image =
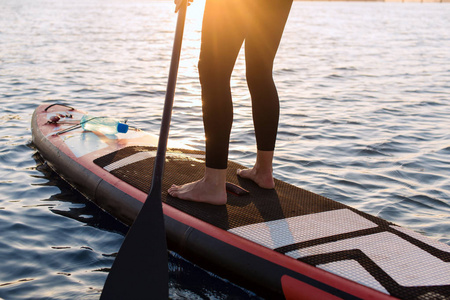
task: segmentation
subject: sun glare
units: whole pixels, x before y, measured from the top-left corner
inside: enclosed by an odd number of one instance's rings
[[[188,18],[197,24],[201,26],[205,4],[205,0],[195,0],[188,8],[187,14],[187,18]]]
[[[186,22],[183,41],[183,50],[182,54],[183,58],[180,63],[186,73],[184,75],[197,78],[198,74],[197,65],[199,57],[201,40],[201,36],[202,22],[205,3],[205,0],[195,0],[188,8],[186,18]]]

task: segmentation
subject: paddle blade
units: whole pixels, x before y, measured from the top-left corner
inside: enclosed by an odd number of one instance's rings
[[[168,262],[167,245],[163,211],[162,210],[161,193],[162,179],[172,110],[179,62],[186,14],[187,3],[185,0],[178,13],[177,25],[176,29],[170,69],[157,152],[152,179],[152,188],[141,210],[130,229],[113,264],[107,279],[100,299],[104,300],[115,299],[168,299]]]
[[[131,227],[114,262],[103,289],[100,300],[119,299],[168,299],[168,258],[166,238],[161,200],[161,192],[159,188],[153,189],[149,195],[135,222]],[[142,235],[143,230],[146,234]]]

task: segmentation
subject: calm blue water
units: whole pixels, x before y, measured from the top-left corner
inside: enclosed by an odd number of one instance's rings
[[[295,2],[274,70],[282,102],[281,121],[274,172],[278,178],[420,232],[450,245],[450,37],[450,6],[446,4],[426,4]],[[66,102],[93,113],[128,118],[129,123],[154,133],[158,133],[176,19],[171,1],[81,0],[0,0],[0,299],[97,299],[113,259],[111,255],[118,251],[126,228],[98,209],[63,181],[42,162],[31,145],[30,118],[35,107],[41,103]],[[197,0],[189,9],[170,139],[202,149],[204,142],[196,64],[198,57],[202,1]],[[204,299],[255,298],[256,296],[195,266],[172,253],[170,257],[170,295],[175,299]],[[235,118],[231,141],[231,158],[250,167],[255,156],[248,92],[245,85],[243,57],[239,58],[233,78]]]

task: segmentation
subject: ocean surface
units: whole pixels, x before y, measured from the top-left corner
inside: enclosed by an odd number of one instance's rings
[[[295,2],[277,57],[274,72],[281,100],[281,113],[274,172],[277,178],[398,224],[450,245],[450,4],[332,2]],[[32,112],[41,103],[63,102],[92,113],[127,118],[129,124],[157,134],[159,130],[176,19],[172,1],[116,0],[0,0],[0,299],[98,299],[109,269],[124,237],[126,228],[94,205],[67,184],[44,163],[31,143],[30,123]],[[170,139],[204,150],[200,92],[197,69],[203,0],[196,0],[188,11]],[[255,299],[256,295],[185,260],[175,253],[170,253],[170,294],[172,299]],[[234,120],[229,158],[250,167],[254,161],[255,151],[249,96],[245,80],[244,55],[238,59],[232,81],[234,100]]]

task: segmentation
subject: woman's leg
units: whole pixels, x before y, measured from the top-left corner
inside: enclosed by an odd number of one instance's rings
[[[206,140],[206,166],[204,178],[198,181],[181,186],[172,186],[169,190],[170,195],[186,200],[205,202],[218,205],[226,203],[226,174],[229,140],[233,117],[233,111],[230,86],[230,80],[234,65],[245,37],[245,27],[243,23],[243,17],[249,12],[242,6],[243,0],[207,0],[204,13],[201,48],[199,64],[199,72],[202,91],[203,118]]]
[[[292,0],[255,0],[253,9],[254,13],[254,18],[250,19],[247,36],[245,42],[247,81],[252,100],[252,105],[253,119],[257,144],[257,157],[255,165],[252,169],[242,170],[238,170],[238,174],[242,177],[249,178],[256,182],[260,187],[267,188],[274,188],[274,181],[272,175],[272,163],[278,126],[279,114],[279,100],[277,90],[273,80],[272,72],[273,70],[273,63],[292,4]]]
[[[233,109],[230,85],[230,79],[236,60],[245,38],[245,28],[242,17],[248,13],[243,5],[246,1],[238,0],[206,0],[202,31],[202,38],[200,56],[198,69],[202,91],[203,118],[206,140],[206,167],[217,169],[227,169],[229,139],[233,118]]]

